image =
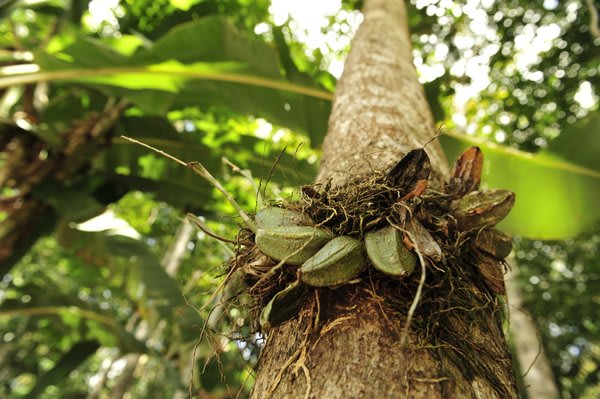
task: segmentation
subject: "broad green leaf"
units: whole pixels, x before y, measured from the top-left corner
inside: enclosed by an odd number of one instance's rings
[[[131,259],[134,265],[139,265],[140,278],[144,285],[145,305],[154,307],[159,313],[161,320],[172,319],[179,324],[184,332],[191,334],[195,333],[194,326],[202,325],[202,321],[197,312],[187,304],[181,292],[179,284],[170,276],[166,272],[154,255],[149,251],[145,244],[140,241],[127,237],[114,235],[106,237],[107,246],[112,255]]]
[[[87,322],[94,322],[96,327],[103,329],[109,339],[100,343],[106,345],[115,345],[116,342],[123,352],[136,352],[143,353],[148,351],[144,343],[137,340],[134,336],[118,323],[113,314],[108,313],[97,309],[90,309],[85,305],[78,306],[62,304],[44,304],[44,306],[24,306],[20,301],[4,302],[0,311],[0,319],[4,318],[23,317],[40,317],[45,318],[58,316],[65,318],[75,317]]]
[[[32,72],[29,67],[21,66],[22,71],[0,76],[0,87],[44,81],[76,82],[96,87],[108,95],[125,97],[149,113],[158,114],[188,106],[211,107],[219,106],[244,114],[260,115],[278,124],[309,133],[315,147],[321,143],[330,109],[331,94],[317,87],[292,83],[283,78],[275,50],[260,39],[243,34],[221,17],[207,17],[177,26],[148,48],[140,48],[130,56],[119,53],[103,42],[83,37],[71,37],[60,46],[51,46],[52,53],[37,53],[35,60],[40,69]]]
[[[44,392],[45,388],[51,385],[56,385],[60,386],[64,380],[68,378],[69,374],[83,363],[89,356],[93,355],[101,345],[96,341],[81,341],[72,346],[68,352],[64,354],[60,360],[49,370],[37,376],[35,385],[28,394],[28,397],[35,398]]]
[[[593,226],[600,218],[600,209],[597,205],[600,201],[600,172],[575,166],[549,154],[531,154],[504,147],[468,136],[448,132],[440,138],[449,160],[454,161],[467,146],[478,145],[484,153],[484,169],[483,184],[488,187],[508,189],[516,193],[516,203],[508,217],[500,224],[500,228],[510,233],[538,239],[562,239],[574,236]]]
[[[58,213],[69,221],[82,222],[99,214],[104,210],[104,206],[95,200],[87,193],[65,186],[58,181],[47,179],[33,188],[32,193],[41,200],[51,205]]]
[[[227,19],[221,16],[209,16],[190,22],[180,24],[174,27],[160,38],[151,46],[139,50],[134,58],[130,60],[130,65],[145,65],[170,60],[176,60],[186,64],[199,61],[208,62],[238,62],[247,65],[249,69],[262,76],[279,76],[279,69],[276,52],[260,38],[243,33],[227,22]]]
[[[572,125],[568,125],[558,137],[550,143],[547,152],[555,154],[572,163],[598,171],[600,168],[600,110],[596,110],[586,116]]]

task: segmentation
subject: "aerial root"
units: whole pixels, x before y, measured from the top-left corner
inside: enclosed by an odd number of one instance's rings
[[[292,372],[293,377],[298,374],[299,369],[302,369],[306,379],[307,387],[304,398],[308,399],[312,388],[311,379],[306,363],[308,357],[307,353],[308,341],[313,332],[314,326],[313,322],[314,320],[316,303],[314,301],[310,306],[307,317],[302,316],[300,322],[301,325],[303,319],[307,319],[307,326],[304,335],[304,339],[300,346],[285,362],[280,369],[267,393],[266,397],[271,397],[274,392],[281,381],[284,373],[290,366],[294,365]]]

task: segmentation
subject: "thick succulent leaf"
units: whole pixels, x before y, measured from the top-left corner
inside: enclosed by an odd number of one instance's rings
[[[261,115],[276,123],[308,133],[315,146],[321,143],[330,109],[330,93],[315,87],[293,83],[283,78],[275,49],[258,39],[241,33],[222,17],[208,17],[177,26],[148,48],[141,48],[130,57],[118,52],[102,42],[79,36],[58,38],[49,45],[50,52],[36,54],[35,61],[40,69],[29,73],[25,67],[22,73],[11,74],[0,77],[0,87],[42,81],[60,81],[84,83],[98,88],[108,95],[123,96],[150,113],[159,114],[185,106],[221,106],[239,113]]]
[[[579,167],[550,154],[531,154],[504,147],[469,136],[449,132],[441,138],[443,147],[449,160],[454,160],[467,146],[478,145],[484,153],[484,166],[483,185],[492,188],[504,188],[515,192],[516,196],[515,206],[507,218],[498,227],[510,233],[538,239],[562,239],[571,237],[592,227],[600,218],[600,209],[597,205],[600,201],[600,171]]]

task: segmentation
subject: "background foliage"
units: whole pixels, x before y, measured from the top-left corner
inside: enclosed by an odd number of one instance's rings
[[[223,182],[248,211],[257,208],[253,186],[223,161],[223,157],[250,171],[269,199],[294,198],[296,188],[314,177],[329,112],[331,95],[353,32],[361,20],[357,1],[333,2],[315,30],[297,13],[290,19],[279,11],[283,2],[232,0],[41,1],[9,0],[0,3],[0,274],[0,396],[55,398],[185,397],[191,382],[193,397],[218,398],[248,395],[262,337],[248,343],[226,333],[233,324],[243,324],[243,314],[217,308],[223,318],[219,324],[206,306],[221,278],[229,250],[183,223],[185,212],[200,214],[219,235],[233,238],[237,223],[233,210],[210,187],[187,170],[119,137],[124,134],[155,146],[185,161],[199,160]],[[518,204],[504,228],[517,235],[515,254],[528,307],[534,315],[564,398],[595,398],[599,395],[600,335],[598,324],[600,265],[598,230],[600,189],[598,85],[600,50],[597,4],[591,1],[415,1],[408,7],[416,64],[436,119],[445,125],[446,135],[441,138],[450,160],[463,147],[477,142],[486,154],[486,185],[517,191]],[[205,325],[219,330],[200,340]]]

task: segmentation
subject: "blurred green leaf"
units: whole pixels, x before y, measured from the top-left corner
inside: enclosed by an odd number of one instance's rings
[[[19,8],[34,9],[44,11],[49,11],[58,12],[64,8],[64,1],[58,0],[0,0],[0,18],[9,15],[14,9]]]
[[[146,353],[147,349],[144,343],[139,341],[119,324],[112,314],[95,309],[88,309],[86,304],[80,303],[80,306],[61,304],[50,304],[46,303],[42,306],[24,306],[20,301],[4,302],[0,311],[0,318],[4,318],[34,316],[45,318],[59,316],[63,318],[63,321],[70,320],[77,326],[83,321],[90,321],[95,322],[95,329],[99,328],[103,330],[105,335],[109,338],[105,341],[100,343],[104,345],[113,345],[117,344],[123,352],[135,352]],[[44,300],[44,294],[38,294],[38,300]],[[96,333],[91,335],[99,336],[101,334]]]
[[[57,181],[47,179],[34,187],[32,193],[41,200],[49,204],[62,216],[68,220],[76,222],[82,222],[100,214],[104,210],[104,206],[92,198],[89,194],[63,185]]]
[[[568,125],[558,137],[549,144],[548,150],[543,152],[555,154],[572,163],[598,171],[600,168],[600,110],[596,110],[574,124]]]
[[[189,10],[191,6],[201,1],[202,0],[169,0],[170,4],[171,4],[175,7],[184,11],[185,11]]]
[[[106,237],[107,248],[113,256],[123,257],[139,267],[139,276],[144,286],[145,305],[155,308],[158,312],[161,319],[172,319],[180,325],[183,331],[193,334],[194,326],[202,325],[202,320],[196,311],[187,304],[181,292],[180,285],[170,276],[166,272],[154,255],[149,251],[147,246],[142,242],[129,237],[115,235]]]
[[[63,225],[59,232],[59,238],[61,245],[71,250],[87,263],[99,267],[109,266],[109,269],[124,268],[123,272],[128,275],[128,283],[135,285],[134,279],[138,279],[141,284],[139,292],[143,293],[143,298],[138,298],[138,307],[147,308],[141,312],[148,315],[148,310],[154,309],[161,319],[172,319],[181,326],[182,331],[192,334],[194,332],[193,327],[199,325],[202,321],[197,313],[186,302],[182,294],[179,283],[168,275],[154,254],[150,252],[147,244],[137,239],[120,235],[112,235],[111,231],[93,232],[82,231]],[[118,258],[120,262],[115,262]]]
[[[200,161],[213,174],[217,176],[222,175],[223,167],[221,157],[226,156],[236,160],[240,167],[251,169],[255,178],[266,179],[271,175],[271,180],[283,184],[297,183],[302,184],[312,181],[316,173],[316,165],[297,159],[288,153],[272,154],[268,142],[254,137],[238,135],[236,143],[222,143],[216,148],[201,144],[199,134],[178,133],[166,119],[157,117],[127,117],[122,119],[118,131],[126,135],[163,151],[185,162]],[[184,206],[208,210],[212,201],[212,187],[189,169],[171,160],[164,158],[148,149],[121,138],[116,138],[111,147],[95,160],[95,167],[103,172],[110,178],[127,187],[155,193],[157,198],[176,206]],[[145,157],[151,157],[153,169],[144,168]],[[267,154],[261,155],[256,152],[256,147],[264,147]]]
[[[111,183],[118,186],[122,189],[127,191],[136,190],[153,194],[156,200],[163,201],[173,206],[193,210],[201,210],[205,215],[211,212],[208,206],[213,200],[212,197],[211,188],[206,185],[196,177],[194,184],[187,184],[177,180],[170,180],[167,174],[163,175],[163,180],[158,180],[150,179],[137,176],[114,174],[107,174],[106,179]]]
[[[441,87],[443,84],[447,84],[448,80],[447,74],[445,74],[431,81],[424,84],[423,85],[426,97],[433,116],[435,121],[444,121],[446,116],[445,111],[440,101]]]
[[[291,83],[283,78],[275,50],[261,40],[241,33],[221,17],[206,17],[174,28],[148,49],[141,48],[128,58],[100,41],[77,36],[59,46],[51,46],[55,53],[36,53],[36,61],[41,68],[40,72],[25,72],[0,76],[0,87],[43,81],[66,81],[92,84],[109,95],[123,96],[150,113],[163,114],[169,110],[194,105],[202,107],[219,106],[233,110],[239,113],[261,115],[278,124],[303,131],[309,134],[316,147],[322,142],[330,109],[331,93],[318,88]]]
[[[89,356],[93,355],[100,346],[99,342],[95,341],[81,341],[72,346],[70,350],[62,356],[62,358],[49,370],[37,376],[35,385],[27,396],[34,399],[44,392],[45,388],[51,385],[56,385],[60,386],[64,380],[68,378],[69,374],[85,361]]]

